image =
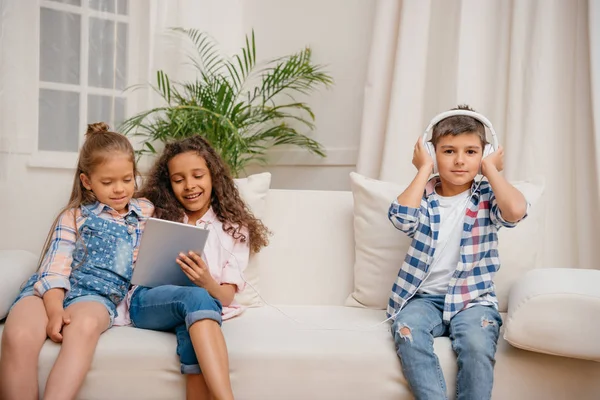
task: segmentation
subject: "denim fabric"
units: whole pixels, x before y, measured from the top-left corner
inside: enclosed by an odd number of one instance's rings
[[[448,324],[443,323],[444,295],[417,294],[407,304],[398,315],[392,327],[392,332],[404,374],[416,399],[438,400],[436,399],[448,399],[445,381],[440,364],[433,347],[434,337],[449,336],[454,350],[457,356],[458,370],[456,390],[456,399],[461,400],[471,399],[476,400],[490,399],[493,383],[493,373],[499,330],[502,323],[500,315],[494,307],[478,305],[465,309],[454,316]],[[409,332],[400,332],[404,328],[408,328]]]
[[[83,301],[96,301],[104,304],[109,314],[111,327],[116,315],[116,307],[128,292],[133,266],[133,241],[131,233],[132,227],[138,223],[135,216],[128,217],[126,226],[99,217],[82,205],[82,212],[87,218],[79,229],[80,238],[77,242],[73,253],[72,270],[69,278],[71,289],[66,292],[63,307],[66,308],[72,304]],[[14,303],[27,296],[35,295],[33,287],[40,277],[37,272],[28,279]]]
[[[211,319],[221,324],[222,305],[219,301],[211,296],[205,289],[198,287],[185,287],[170,285],[165,285],[153,288],[139,287],[133,293],[130,305],[130,317],[133,325],[139,328],[161,331],[174,332],[177,337],[177,353],[180,358],[182,374],[199,374],[201,371],[188,330],[195,322],[206,319]]]

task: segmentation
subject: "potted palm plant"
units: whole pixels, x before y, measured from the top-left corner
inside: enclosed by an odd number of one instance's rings
[[[200,134],[208,139],[229,166],[233,175],[238,176],[250,162],[266,162],[266,151],[273,146],[286,145],[298,146],[324,158],[325,152],[321,145],[301,131],[314,129],[314,115],[307,103],[296,100],[298,94],[306,95],[320,87],[329,87],[333,82],[332,77],[324,71],[323,66],[314,64],[311,59],[311,50],[307,47],[296,53],[262,63],[257,63],[254,31],[246,40],[240,54],[227,58],[220,53],[216,44],[207,34],[194,29],[174,28],[178,33],[185,35],[193,44],[194,52],[189,58],[196,74],[195,81],[174,81],[163,71],[158,70],[156,84],[141,85],[150,87],[159,94],[165,104],[138,114],[123,122],[121,129],[126,134],[141,137],[142,148],[137,151],[139,155],[157,153],[153,144]]]

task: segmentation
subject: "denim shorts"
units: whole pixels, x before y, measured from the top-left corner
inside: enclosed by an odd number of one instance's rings
[[[110,320],[109,324],[109,328],[112,327],[115,318],[117,314],[116,307],[113,302],[106,298],[91,291],[90,292],[76,297],[70,297],[67,291],[63,305],[64,309],[73,304],[84,301],[93,301],[98,302],[104,305],[108,312]],[[33,296],[37,296],[34,291],[33,287],[37,279],[37,274],[34,274],[27,282],[9,309],[9,313],[17,302],[26,297]]]

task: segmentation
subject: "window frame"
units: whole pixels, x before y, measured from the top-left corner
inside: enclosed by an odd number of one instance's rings
[[[89,0],[82,0],[82,5],[78,6],[47,0],[38,0],[37,5],[32,11],[35,15],[30,17],[37,22],[34,29],[35,41],[31,43],[36,52],[36,74],[35,79],[37,97],[30,104],[35,125],[35,133],[31,135],[28,167],[58,168],[75,169],[79,152],[65,151],[48,151],[39,149],[39,97],[41,89],[47,89],[79,93],[80,98],[79,102],[78,149],[81,147],[88,123],[98,121],[88,121],[88,95],[100,95],[122,97],[125,101],[125,119],[130,115],[132,111],[136,110],[138,102],[130,90],[126,92],[118,88],[111,89],[94,87],[89,85],[88,73],[89,63],[89,19],[94,17],[112,21],[116,24],[123,22],[127,24],[127,81],[125,87],[142,82],[145,77],[145,71],[142,67],[148,46],[140,44],[148,27],[148,7],[144,7],[144,0],[128,0],[128,15],[119,14],[115,3],[115,13],[110,13],[93,9],[89,6]],[[81,15],[80,85],[42,81],[40,77],[41,60],[40,55],[41,12],[42,8]],[[118,127],[110,126],[115,129]]]

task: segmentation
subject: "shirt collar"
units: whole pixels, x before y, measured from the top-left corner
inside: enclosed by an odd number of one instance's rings
[[[430,179],[426,185],[425,190],[425,194],[427,198],[428,198],[435,193],[435,189],[436,185],[440,184],[441,182],[439,175]],[[474,179],[471,186],[471,192],[473,197],[478,197],[482,185],[478,185],[477,181]]]
[[[196,225],[201,224],[205,224],[214,222],[217,218],[216,214],[212,208],[211,206],[207,211],[201,218],[197,220]],[[184,213],[183,222],[184,223],[189,223],[189,219],[188,215]]]
[[[103,211],[114,215],[120,215],[111,207],[103,203],[97,201],[89,205],[88,209],[96,215],[100,215]],[[137,199],[132,198],[129,202],[128,207],[128,211],[123,217],[134,215],[139,219],[143,218],[143,213],[140,205]]]

